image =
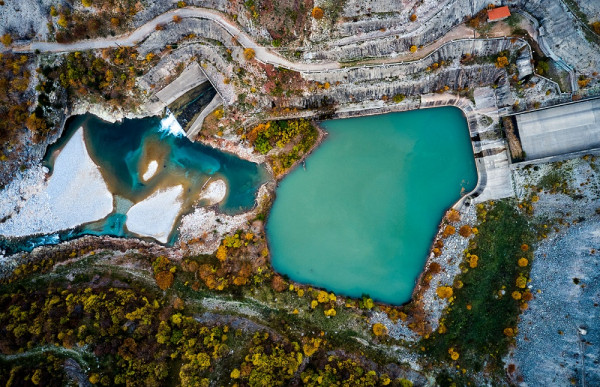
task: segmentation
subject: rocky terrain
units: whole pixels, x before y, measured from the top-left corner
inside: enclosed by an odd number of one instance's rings
[[[558,385],[593,385],[600,382],[598,350],[599,331],[595,322],[599,315],[600,290],[598,286],[600,263],[598,257],[599,235],[598,199],[600,195],[600,183],[597,160],[592,155],[567,161],[536,165],[515,169],[516,184],[523,189],[520,195],[524,198],[531,193],[531,187],[544,185],[545,189],[537,194],[540,198],[534,205],[534,214],[541,226],[540,239],[532,266],[531,281],[528,287],[535,296],[522,316],[516,345],[508,361],[516,365],[514,380],[533,385],[540,383]],[[560,189],[546,184],[551,175],[555,184],[560,184]]]
[[[363,378],[372,377],[381,385],[408,385],[404,377],[419,385],[513,384],[531,385],[591,385],[600,383],[597,351],[598,285],[598,164],[591,156],[560,162],[546,160],[534,165],[512,164],[500,122],[504,115],[525,110],[533,110],[598,94],[600,55],[598,38],[586,23],[598,20],[597,0],[507,1],[516,17],[493,25],[479,22],[487,6],[501,1],[467,0],[226,1],[218,0],[120,2],[123,18],[103,27],[111,32],[66,44],[53,42],[70,29],[61,26],[60,16],[51,15],[52,5],[79,18],[116,11],[78,1],[6,0],[0,6],[0,34],[13,38],[1,50],[26,57],[32,79],[26,86],[28,128],[42,115],[55,125],[41,137],[33,129],[25,133],[22,147],[12,151],[0,166],[4,185],[0,192],[12,201],[2,209],[2,225],[21,197],[35,194],[45,174],[39,163],[48,144],[57,140],[69,115],[91,112],[107,120],[161,114],[157,93],[194,63],[224,102],[207,115],[195,139],[253,161],[267,163],[272,173],[276,160],[305,139],[298,138],[283,148],[258,152],[255,129],[271,120],[336,118],[440,106],[457,106],[466,114],[480,181],[474,193],[455,204],[461,220],[443,220],[412,302],[402,306],[379,305],[369,298],[351,299],[285,279],[271,269],[264,225],[277,183],[261,187],[256,207],[244,215],[228,216],[213,208],[198,208],[183,217],[174,248],[136,240],[90,237],[0,258],[2,282],[28,285],[56,281],[69,288],[88,287],[105,294],[133,284],[159,300],[151,313],[156,317],[148,327],[150,340],[173,330],[173,339],[141,344],[139,348],[177,343],[181,320],[238,328],[256,356],[245,357],[222,330],[218,336],[233,349],[213,349],[219,382],[248,381],[260,368],[285,363],[285,379],[298,383],[318,379],[333,356],[362,363],[339,372]],[[465,254],[478,248],[477,243],[504,244],[509,239],[510,248],[530,257],[530,264],[509,269],[529,281],[521,288],[532,300],[503,298],[508,307],[497,315],[486,310],[489,297],[504,297],[504,288],[490,292],[477,279],[495,279],[507,265],[493,266],[493,257],[479,265]],[[119,342],[94,344],[93,356],[118,356],[130,362],[130,374],[142,373],[131,341],[121,342],[139,326],[132,307],[125,313],[114,313],[124,328],[110,328]],[[76,346],[72,331],[47,333],[49,345],[90,355],[83,332]],[[484,224],[513,227],[507,219],[486,219],[487,212],[512,213],[529,232],[495,237]],[[454,307],[476,312],[469,342],[455,341],[466,333]],[[24,334],[19,330],[0,346],[0,359],[11,360]],[[98,381],[84,360],[72,379]],[[169,346],[179,366],[191,359]],[[470,229],[466,236],[445,232],[448,226]],[[265,355],[258,332],[272,336]],[[17,297],[4,288],[0,302]],[[206,364],[190,367],[208,375]],[[484,349],[469,345],[478,339],[485,343]],[[47,97],[49,101],[41,111],[35,107]],[[505,361],[488,353],[488,347],[497,351]],[[311,150],[297,157],[288,172]],[[531,247],[518,238],[534,238]],[[10,330],[24,324],[10,320]],[[482,224],[483,236],[471,230]],[[80,61],[90,51],[90,62]],[[110,104],[119,98],[128,104]],[[84,314],[73,311],[74,321]]]

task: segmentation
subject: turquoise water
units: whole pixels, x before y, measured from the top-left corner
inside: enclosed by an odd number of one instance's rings
[[[460,198],[462,192],[475,188],[477,176],[466,120],[458,108],[439,108],[434,109],[322,122],[322,126],[329,134],[325,141],[306,161],[306,170],[297,168],[281,182],[267,224],[267,231],[274,269],[294,280],[326,288],[342,294],[357,297],[366,294],[379,301],[392,304],[401,304],[409,300],[416,280],[422,270],[430,247],[444,212]]]
[[[49,148],[43,163],[51,170],[56,156],[78,128],[83,127],[86,145],[91,158],[99,167],[101,173],[115,199],[115,210],[104,219],[55,234],[7,240],[0,238],[0,247],[10,253],[18,251],[29,251],[36,246],[44,244],[53,244],[88,234],[95,235],[108,235],[125,237],[134,236],[125,229],[126,212],[133,204],[142,200],[158,190],[182,184],[184,188],[182,215],[191,211],[194,205],[204,205],[203,201],[198,201],[199,193],[207,180],[223,179],[227,185],[228,194],[218,207],[221,212],[235,214],[249,210],[254,206],[258,188],[270,178],[264,166],[241,159],[234,155],[197,143],[190,142],[186,137],[171,135],[164,126],[165,121],[155,117],[142,119],[127,119],[122,122],[108,123],[90,114],[73,117],[67,121],[64,133],[57,143]],[[150,160],[157,160],[159,165],[156,174],[145,183],[142,178]],[[169,237],[169,244],[173,243],[177,235],[174,230]]]
[[[268,173],[264,167],[202,144],[189,141],[186,137],[170,135],[161,130],[161,120],[155,117],[140,119],[126,119],[122,122],[108,123],[90,114],[70,118],[61,141],[49,149],[45,164],[51,169],[54,158],[54,151],[63,147],[70,137],[79,127],[83,127],[85,140],[90,156],[98,166],[112,193],[135,202],[145,198],[158,189],[183,184],[188,191],[186,196],[187,204],[192,204],[200,190],[209,177],[213,180],[220,178],[226,180],[228,187],[228,195],[219,206],[220,211],[230,214],[241,213],[253,207],[258,189],[268,178]],[[157,160],[159,164],[158,172],[146,183],[141,178],[150,160]]]

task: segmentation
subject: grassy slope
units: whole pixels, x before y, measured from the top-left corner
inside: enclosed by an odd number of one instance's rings
[[[476,372],[482,370],[486,367],[486,371],[501,372],[503,366],[501,359],[506,353],[512,339],[503,333],[505,328],[516,326],[522,300],[518,301],[511,297],[511,293],[516,290],[523,291],[516,286],[516,279],[520,274],[528,277],[529,267],[518,267],[518,258],[525,257],[531,261],[531,251],[524,252],[521,246],[525,244],[530,245],[533,237],[526,216],[518,211],[512,201],[501,201],[491,205],[478,207],[479,233],[473,240],[469,252],[479,257],[477,268],[469,268],[468,263],[463,263],[463,273],[457,277],[464,285],[461,289],[454,287],[454,300],[445,313],[444,322],[448,332],[441,334],[437,332],[423,342],[426,352],[441,361],[451,361],[448,351],[451,347],[460,354],[459,360],[451,364]],[[497,294],[500,290],[506,291],[502,297]],[[471,305],[470,311],[466,305]]]

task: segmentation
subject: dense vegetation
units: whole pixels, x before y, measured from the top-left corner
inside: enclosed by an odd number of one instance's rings
[[[144,58],[138,58],[138,54],[135,48],[122,47],[117,49],[104,49],[100,56],[90,51],[69,53],[58,66],[44,66],[41,70],[42,80],[39,90],[45,102],[48,98],[43,96],[52,92],[57,85],[65,89],[70,97],[76,97],[80,99],[86,99],[96,103],[108,103],[116,107],[133,109],[139,103],[135,81],[136,77],[140,75],[159,59],[150,54]]]
[[[422,341],[423,350],[435,358],[445,362],[452,362],[458,367],[478,372],[485,367],[487,372],[502,372],[503,365],[502,360],[515,336],[518,316],[521,310],[527,308],[527,302],[534,297],[527,287],[530,265],[533,256],[530,246],[534,237],[525,214],[519,211],[511,200],[478,205],[478,233],[471,241],[462,266],[462,274],[457,277],[451,287],[438,288],[438,295],[445,298],[450,297],[451,304],[441,321],[438,331]]]
[[[277,47],[283,44],[287,44],[301,39],[309,23],[310,11],[312,7],[312,0],[308,1],[282,0],[246,0],[244,4],[251,18],[258,21],[259,25],[266,27],[273,40],[272,44]]]
[[[187,253],[201,238],[181,246],[185,256],[181,261],[130,247],[119,252],[107,246],[80,242],[74,251],[65,246],[50,249],[52,254],[36,253],[36,258],[19,266],[0,288],[0,383],[17,380],[32,384],[63,385],[78,379],[101,385],[162,385],[170,381],[177,385],[369,385],[410,385],[405,369],[386,350],[390,344],[426,353],[423,366],[437,376],[439,385],[464,384],[472,380],[473,372],[480,372],[499,381],[504,380],[502,358],[514,340],[517,317],[534,295],[527,289],[533,236],[528,223],[526,202],[519,209],[512,200],[478,205],[478,226],[445,227],[444,234],[458,234],[466,238],[473,236],[461,267],[462,272],[453,283],[437,288],[437,296],[451,300],[437,331],[409,347],[387,336],[387,327],[379,322],[371,325],[366,318],[374,311],[385,312],[391,320],[416,325],[411,309],[377,305],[367,295],[360,300],[345,299],[326,291],[292,283],[274,272],[269,263],[264,234],[242,229],[225,237],[214,255],[191,255]],[[457,221],[459,213],[449,212],[448,221]],[[265,220],[261,213],[253,222]]]
[[[31,57],[26,55],[16,55],[9,53],[0,53],[0,139],[1,147],[0,160],[5,156],[6,148],[18,143],[19,133],[26,125],[33,130],[38,129],[42,131],[46,129],[46,124],[43,118],[43,111],[37,110],[32,114],[28,111],[32,101],[28,99],[25,93],[28,88],[32,78],[31,69]]]
[[[180,263],[163,256],[153,257],[141,252],[128,252],[123,257],[133,269],[124,270],[110,263],[115,252],[86,247],[71,251],[61,248],[41,259],[19,266],[12,277],[0,286],[0,383],[17,382],[23,384],[64,385],[79,381],[88,381],[95,385],[192,385],[207,386],[211,384],[249,386],[299,385],[408,386],[413,384],[401,377],[396,366],[389,372],[384,367],[386,358],[367,351],[358,353],[354,339],[345,344],[346,336],[342,331],[350,315],[340,307],[336,297],[326,292],[291,286],[266,265],[252,267],[249,260],[243,263],[245,274],[236,274],[234,279],[222,271],[236,266],[235,261],[249,255],[255,247],[262,247],[260,240],[249,234],[236,233],[223,240],[221,252],[213,256],[189,257]],[[311,312],[304,316],[277,308],[268,313],[260,312],[269,298],[272,303],[275,295]],[[257,311],[249,315],[227,312],[228,298],[216,298],[228,294],[234,296],[233,304],[239,303]],[[217,312],[201,306],[205,299],[220,300]],[[216,276],[210,281],[202,274],[208,261],[216,268],[206,270]],[[324,334],[334,329],[340,332],[340,336]],[[211,286],[221,281],[232,281],[224,286]],[[264,300],[258,305],[253,298]],[[147,282],[153,275],[156,282]],[[226,291],[232,286],[238,291]],[[245,281],[235,281],[244,276]]]
[[[67,4],[56,7],[52,6],[49,12],[53,22],[49,24],[53,29],[56,25],[55,37],[58,42],[66,42],[103,36],[113,35],[124,32],[125,28],[136,13],[142,10],[142,3],[136,0],[75,0]],[[89,10],[82,11],[72,7],[81,5]]]
[[[318,131],[311,122],[304,119],[281,121],[271,121],[258,125],[245,136],[259,153],[266,154],[276,147],[282,149],[270,157],[274,173],[278,176],[284,173],[312,149],[318,137]]]

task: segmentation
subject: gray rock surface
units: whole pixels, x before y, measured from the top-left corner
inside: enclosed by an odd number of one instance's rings
[[[596,216],[589,221],[572,226],[567,230],[541,244],[536,250],[531,275],[532,279],[531,286],[536,298],[529,303],[529,309],[522,315],[514,358],[526,384],[532,386],[537,385],[570,386],[573,379],[577,385],[582,385],[582,378],[585,372],[585,382],[587,386],[600,385],[600,366],[599,357],[600,331],[598,323],[600,316],[600,253],[591,253],[592,249],[598,249],[600,245],[600,218]],[[580,327],[586,330],[586,335],[577,334]]]
[[[0,7],[0,35],[7,33],[11,33],[15,39],[33,38],[44,39],[47,37],[48,31],[46,20],[49,13],[50,6],[60,2],[61,1],[49,0],[5,0],[5,4]]]
[[[597,71],[600,67],[600,46],[596,43],[588,41],[582,30],[581,23],[576,19],[562,0],[519,0],[512,3],[517,3],[538,20],[543,30],[542,36],[546,43],[556,56],[580,73],[587,74]],[[581,4],[588,4],[587,0]],[[594,8],[599,6],[591,6]]]
[[[396,14],[392,11],[379,11],[387,13],[367,17],[369,7],[364,6],[356,8],[356,4],[346,4],[344,12],[350,12],[353,8],[362,10],[363,19],[352,19],[339,24],[334,31],[328,31],[327,36],[330,40],[326,44],[308,48],[305,54],[305,58],[323,59],[347,61],[359,58],[372,57],[383,57],[396,53],[408,52],[411,46],[427,45],[440,38],[452,28],[494,1],[476,0],[446,0],[442,2],[429,0],[422,2],[405,2],[401,5],[396,4]],[[410,22],[409,18],[413,13],[417,15],[418,22]],[[388,9],[384,1],[382,9]]]
[[[585,13],[588,18],[590,22],[596,21],[600,21],[600,2],[596,0],[573,0],[578,6],[581,11]]]

